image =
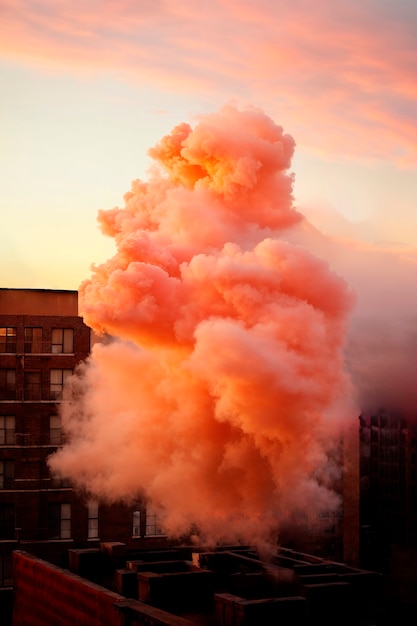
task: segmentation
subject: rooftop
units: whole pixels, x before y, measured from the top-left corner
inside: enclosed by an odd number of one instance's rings
[[[21,551],[15,551],[15,624],[25,624],[24,615],[30,610],[31,624],[51,623],[53,614],[67,615],[67,622],[61,617],[59,625],[74,624],[117,626],[121,625],[230,626],[260,626],[279,625],[315,626],[338,623],[346,625],[365,626],[379,623],[376,618],[382,591],[383,580],[382,575],[285,549],[279,549],[270,560],[264,562],[250,546],[226,546],[209,549],[183,546],[154,550],[129,551],[123,543],[105,543],[98,548],[69,550],[69,570],[64,570]],[[39,614],[39,621],[33,619]]]

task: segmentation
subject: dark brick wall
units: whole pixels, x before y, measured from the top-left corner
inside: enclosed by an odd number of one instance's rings
[[[16,353],[10,354],[4,353],[0,355],[1,368],[16,370],[16,396],[12,400],[21,401],[25,399],[23,394],[24,382],[24,372],[31,371],[41,371],[41,400],[46,401],[51,400],[49,390],[50,378],[49,373],[51,369],[74,369],[79,362],[87,357],[90,351],[90,339],[91,331],[83,322],[82,318],[71,316],[31,316],[21,315],[13,316],[0,314],[0,327],[11,327],[16,328]],[[51,354],[51,346],[52,328],[69,328],[74,330],[74,351],[70,354]],[[25,353],[24,346],[24,331],[25,327],[42,327],[42,337],[41,354],[35,354]]]
[[[88,581],[68,571],[39,559],[25,552],[15,551],[13,557],[14,596],[13,609],[13,626],[168,626],[191,626],[195,623],[140,602],[122,596]]]
[[[50,369],[74,369],[79,362],[87,358],[90,352],[91,331],[78,315],[78,292],[39,290],[9,290],[0,288],[0,327],[16,327],[16,350],[12,353],[0,353],[0,368],[10,368],[16,370],[16,391],[14,399],[0,399],[0,416],[15,416],[15,435],[13,441],[0,446],[0,460],[14,461],[14,477],[0,491],[0,504],[6,508],[14,507],[14,525],[9,523],[0,528],[0,555],[10,556],[17,540],[23,548],[58,564],[65,564],[68,547],[77,547],[81,548],[98,546],[101,541],[120,541],[135,546],[157,541],[132,538],[132,506],[99,504],[99,539],[88,539],[87,495],[77,493],[70,488],[69,483],[61,483],[51,476],[47,464],[48,457],[58,448],[50,441],[50,417],[59,413],[59,403],[50,399]],[[48,541],[48,505],[69,503],[71,507],[71,539]],[[73,328],[73,353],[52,354],[52,332],[54,328]],[[27,371],[41,371],[41,401],[29,401],[23,396],[25,375]],[[33,353],[25,352],[24,331],[26,327],[42,327],[42,342]]]
[[[69,546],[78,541],[87,542],[87,511],[85,501],[73,492],[69,486],[54,480],[49,471],[47,463],[48,458],[57,448],[50,440],[50,417],[58,414],[59,405],[50,395],[50,369],[73,369],[90,354],[90,330],[78,315],[78,292],[38,290],[0,290],[0,326],[16,328],[16,346],[13,353],[0,353],[0,367],[16,370],[16,390],[13,399],[3,397],[0,401],[0,416],[15,416],[15,437],[0,446],[0,460],[14,460],[14,476],[0,491],[0,504],[14,507],[14,532],[12,537],[9,528],[0,528],[1,553],[8,556],[15,547],[14,539],[59,564],[63,561]],[[52,503],[58,504],[71,503],[71,541],[48,542],[48,506]],[[52,354],[52,332],[54,328],[73,329],[73,353]],[[39,371],[41,375],[41,394],[39,399],[32,401],[24,395],[25,372]],[[28,327],[42,328],[42,342],[34,344],[33,354],[25,344],[24,330]]]
[[[70,315],[74,316],[78,315],[78,291],[60,290],[32,289],[14,289],[0,288],[0,312],[4,314],[17,315],[23,314],[28,315],[50,315],[51,311],[58,315]]]
[[[13,565],[14,571],[14,595],[13,626],[43,626],[47,625],[62,626],[118,626],[122,624],[120,614],[114,605],[125,599],[121,596],[82,579],[76,575],[50,564],[24,552],[16,551],[14,555]]]

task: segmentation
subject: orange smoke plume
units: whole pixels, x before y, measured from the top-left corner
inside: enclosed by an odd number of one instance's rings
[[[195,526],[205,541],[261,541],[283,521],[336,506],[337,498],[328,485],[329,459],[327,453],[337,425],[352,415],[351,386],[344,368],[343,352],[348,316],[354,302],[347,284],[304,247],[287,242],[284,235],[304,218],[293,208],[291,162],[295,141],[262,112],[228,107],[202,118],[194,129],[183,123],[149,152],[155,161],[147,182],[135,181],[123,207],[99,213],[102,232],[115,238],[118,250],[113,258],[93,270],[92,278],[80,286],[80,303],[85,322],[97,332],[112,338],[94,346],[91,356],[73,376],[68,402],[62,404],[62,421],[70,441],[49,460],[52,470],[69,477],[78,485],[107,500],[147,498],[160,510],[168,535],[180,535]]]

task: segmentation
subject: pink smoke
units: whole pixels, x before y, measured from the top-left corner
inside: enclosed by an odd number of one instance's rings
[[[135,181],[123,207],[100,212],[99,219],[103,232],[115,238],[118,252],[80,286],[80,303],[85,322],[98,332],[113,338],[95,346],[88,361],[80,366],[73,380],[67,403],[62,404],[62,421],[70,441],[50,459],[51,468],[106,501],[145,497],[158,507],[169,535],[180,535],[195,526],[204,540],[262,541],[279,523],[338,505],[328,477],[333,469],[328,454],[341,423],[358,416],[344,362],[344,345],[353,296],[346,283],[303,246],[290,242],[287,235],[304,221],[293,207],[291,163],[295,141],[262,112],[228,107],[202,118],[194,129],[182,123],[149,152],[155,161],[147,182]]]
[[[415,357],[417,346],[417,291],[415,287],[417,279],[417,251],[413,249],[394,249],[389,247],[341,237],[327,237],[305,220],[298,227],[285,234],[293,244],[307,247],[312,252],[326,259],[334,270],[344,277],[355,290],[356,302],[350,318],[345,352],[347,364],[361,412],[377,412],[382,409],[398,414],[410,421],[417,421],[417,381],[415,365]]]

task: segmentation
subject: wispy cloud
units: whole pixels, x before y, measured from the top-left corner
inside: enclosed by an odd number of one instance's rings
[[[268,112],[285,121],[287,127],[308,146],[335,154],[394,159],[401,163],[415,162],[417,150],[417,128],[415,122],[417,99],[417,49],[415,42],[417,23],[417,5],[403,0],[394,5],[384,0],[367,0],[361,3],[296,0],[292,2],[214,0],[210,3],[190,3],[186,0],[142,2],[87,1],[75,4],[66,0],[2,0],[1,5],[2,55],[45,66],[65,68],[77,72],[110,70],[119,72],[128,80],[145,82],[154,87],[186,94],[205,93],[223,99],[235,98],[267,108]]]

